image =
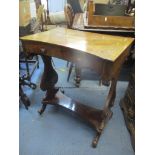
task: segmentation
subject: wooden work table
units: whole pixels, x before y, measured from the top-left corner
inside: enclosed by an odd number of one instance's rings
[[[27,36],[20,38],[22,42],[24,50],[28,54],[41,55],[44,65],[44,70],[41,81],[40,86],[41,89],[46,92],[45,98],[42,101],[42,107],[39,113],[42,114],[48,104],[59,106],[67,109],[75,113],[85,120],[89,122],[95,129],[97,133],[92,143],[93,147],[96,147],[100,136],[108,120],[112,117],[112,113],[111,108],[114,104],[116,93],[116,85],[120,70],[122,65],[129,53],[130,47],[132,46],[134,39],[127,37],[122,37],[85,32],[63,28],[56,28],[49,31],[43,32],[36,34]],[[74,101],[70,98],[65,95],[57,88],[55,86],[58,80],[58,76],[51,63],[51,57],[55,57],[59,58],[76,63],[80,64],[82,66],[91,68],[98,72],[102,75],[102,79],[110,82],[110,87],[109,92],[102,110],[101,110],[87,106],[79,102]]]

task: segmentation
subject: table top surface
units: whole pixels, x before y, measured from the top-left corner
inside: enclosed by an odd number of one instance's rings
[[[116,36],[109,35],[99,34],[88,32],[79,31],[65,28],[55,28],[48,31],[43,32],[30,35],[23,37],[19,38],[22,40],[32,41],[39,42],[47,43],[52,45],[56,45],[69,48],[75,50],[79,52],[83,52],[94,55],[103,59],[108,60],[113,62],[114,61],[131,45],[134,40],[133,38]]]

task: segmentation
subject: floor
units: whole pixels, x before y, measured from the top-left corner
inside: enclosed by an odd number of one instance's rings
[[[131,145],[130,138],[128,131],[125,125],[124,119],[119,104],[120,100],[123,96],[126,89],[128,83],[124,80],[128,77],[129,72],[126,70],[125,76],[121,76],[117,86],[117,94],[114,107],[112,108],[113,114],[114,112],[112,119],[108,123],[101,137],[97,147],[95,149],[91,147],[91,143],[93,138],[95,134],[94,130],[82,121],[76,116],[60,108],[61,109],[56,108],[52,106],[48,105],[45,111],[41,117],[37,111],[41,106],[41,100],[45,94],[39,88],[39,84],[41,76],[43,69],[43,64],[40,59],[40,68],[35,71],[31,80],[37,84],[37,90],[32,90],[26,87],[24,88],[25,92],[29,97],[31,101],[31,105],[28,111],[24,108],[23,104],[20,104],[19,111],[19,126],[20,130],[19,135],[19,154],[22,155],[135,155]],[[104,103],[104,96],[106,95],[108,87],[103,86],[99,86],[97,76],[95,73],[89,70],[83,70],[82,75],[82,80],[80,88],[75,88],[73,79],[74,77],[74,70],[68,83],[67,80],[68,69],[66,66],[67,62],[59,59],[53,58],[56,70],[59,76],[58,86],[63,86],[66,94],[74,99],[98,108],[102,108]]]

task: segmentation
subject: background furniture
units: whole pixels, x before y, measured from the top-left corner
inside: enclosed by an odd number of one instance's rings
[[[37,88],[36,87],[36,85],[27,80],[26,80],[24,76],[19,75],[19,103],[21,101],[24,105],[27,110],[28,110],[28,108],[30,105],[30,101],[26,94],[25,94],[23,90],[23,86],[28,86],[33,89]]]
[[[67,3],[64,8],[65,17],[67,22],[67,28],[70,28],[71,30],[72,26],[74,17],[74,12],[71,5],[68,3]],[[75,64],[71,63],[70,66],[68,74],[67,81],[69,81],[70,76],[74,65]],[[69,64],[69,63],[68,61],[67,64],[67,68]]]
[[[122,27],[122,26],[116,29],[116,28],[111,25],[105,28],[101,27],[96,27],[85,26],[85,22],[87,19],[87,14],[89,14],[89,6],[87,13],[83,13],[81,8],[79,9],[74,9],[71,7],[74,6],[75,5],[73,1],[70,1],[73,3],[68,4],[66,4],[65,11],[67,21],[68,25],[68,28],[76,29],[76,30],[100,33],[105,33],[114,35],[118,35],[125,36],[134,37],[134,29],[127,29]],[[75,80],[75,84],[78,88],[80,86],[81,76],[81,71],[80,64],[75,64],[75,73],[76,75]],[[68,82],[74,65],[73,63],[72,63],[71,62],[68,74],[67,80]],[[102,81],[100,77],[99,84],[100,85],[104,84],[103,85],[107,86],[110,84],[106,81]],[[93,1],[88,1],[88,7],[90,4],[90,8],[92,11],[92,7],[95,5],[91,2]],[[112,13],[120,13],[116,10],[116,11]],[[131,55],[130,58],[127,59],[131,62]],[[73,10],[75,10],[76,12],[75,14]],[[127,10],[128,6],[128,4],[126,7]],[[72,4],[73,5],[71,6],[70,4]],[[80,8],[80,5],[76,5],[79,6]],[[132,54],[133,53],[129,54],[132,55]],[[124,13],[125,15],[125,10]],[[70,2],[69,0],[68,2]],[[119,6],[121,6],[120,4]],[[114,14],[116,15],[118,14]],[[77,1],[76,2],[77,4]],[[67,65],[68,67],[68,64]]]
[[[30,2],[31,1],[27,0],[22,1],[24,0],[19,0],[19,25],[20,27],[24,27],[28,25],[30,21],[31,17],[30,10]]]
[[[73,24],[74,18],[76,14],[82,14],[83,10],[81,7],[80,2],[79,0],[68,0],[67,3],[64,8],[65,16],[67,23],[67,27],[69,28],[73,28]],[[75,84],[78,88],[80,86],[81,76],[81,69],[79,65],[80,64],[77,64],[71,63],[69,69],[68,75],[67,77],[67,81],[69,81],[72,70],[75,65],[75,75],[76,73],[75,80]],[[101,79],[99,82],[100,86],[102,82],[102,81]],[[67,62],[67,67],[69,63],[70,62]],[[82,4],[84,4],[83,2]]]
[[[22,87],[23,85],[23,81],[21,80],[21,76],[19,79],[19,102],[20,104],[20,100],[24,105],[25,107],[28,111],[28,107],[30,106],[30,101],[26,94],[24,92]]]
[[[107,34],[118,35],[125,36],[134,37],[135,30],[127,29],[118,29],[108,28],[106,29],[94,27],[93,28],[89,27],[85,27],[84,24],[84,18],[86,18],[85,14],[83,13],[79,13],[75,14],[73,21],[72,29],[80,30],[81,31],[85,31],[99,33],[104,34],[102,33]]]
[[[22,44],[19,40],[19,73],[20,71],[19,78],[19,94],[20,100],[24,105],[27,110],[30,105],[30,101],[29,99],[24,92],[23,89],[24,86],[28,86],[33,89],[35,89],[37,85],[31,82],[31,78],[36,68],[39,68],[39,60],[38,56],[27,56],[22,46]],[[24,1],[20,1],[19,12],[20,12],[19,25],[19,35],[20,37],[23,36],[39,32],[41,31],[40,23],[34,18],[31,19],[30,10],[30,1],[28,0]],[[25,70],[24,65],[26,68],[26,73],[21,70]],[[32,67],[33,66],[30,71],[30,63]]]
[[[55,10],[54,5],[58,3],[53,2],[55,1],[53,0],[47,0],[45,4],[45,2],[40,0],[42,2],[40,2],[43,6],[44,4],[44,13],[45,15],[43,16],[43,20],[46,25],[46,29],[48,30],[52,28],[54,27],[52,26],[59,26],[57,25],[61,26],[64,25],[62,26],[66,25],[65,15],[64,14],[64,10],[63,12],[65,0],[58,0],[60,1],[59,6],[57,4],[56,7],[57,10]]]
[[[128,87],[125,94],[120,103],[120,106],[123,112],[126,125],[131,137],[131,142],[134,150],[135,148],[135,74],[134,67],[131,73],[129,82]]]
[[[24,50],[21,43],[19,41],[19,64],[20,69],[22,69],[21,65],[24,64],[25,64],[26,68],[26,74],[25,79],[30,81],[34,71],[35,71],[36,68],[39,68],[39,61],[38,56],[31,57],[33,56],[27,57],[26,54],[25,55]],[[33,26],[35,22],[35,21],[33,18],[28,25],[24,27],[19,27],[19,35],[20,37],[23,36],[30,34],[37,33],[35,32],[40,32],[39,27],[39,26],[34,29]],[[33,66],[31,70],[31,72],[29,66],[31,64],[33,64]]]
[[[33,89],[37,88],[36,87],[36,84],[35,84],[31,82],[31,78],[35,69],[38,68],[39,68],[39,61],[38,56],[31,57],[31,58],[26,56],[26,55],[22,48],[22,46],[20,43],[19,60],[19,72],[21,73],[22,68],[23,70],[23,65],[22,65],[23,63],[26,67],[26,74],[25,72],[22,76],[22,74],[19,75],[19,102],[21,101],[24,105],[27,110],[30,105],[30,101],[26,94],[25,94],[23,90],[23,86],[28,86]],[[33,64],[33,66],[31,71],[30,73],[29,64]]]
[[[72,7],[74,14],[78,13],[82,13],[83,12],[83,8],[82,10],[80,3],[80,0],[67,0],[67,4],[68,4]]]
[[[94,0],[89,0],[87,4],[87,12],[85,12],[86,16],[86,18],[84,18],[84,25],[85,27],[89,27],[96,28],[94,27],[100,28],[104,28],[104,29],[108,28],[119,29],[134,29],[134,15],[130,16],[132,15],[126,14],[130,11],[126,10],[128,9],[128,6],[127,5],[123,5],[103,4],[96,4],[92,1]]]

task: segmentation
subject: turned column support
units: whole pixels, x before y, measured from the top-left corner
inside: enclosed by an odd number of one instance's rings
[[[79,87],[80,86],[81,78],[81,68],[77,63],[75,66],[75,74],[76,72],[75,83],[76,87]]]

